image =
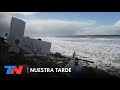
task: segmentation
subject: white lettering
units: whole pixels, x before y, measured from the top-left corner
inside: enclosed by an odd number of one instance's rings
[[[71,72],[71,68],[55,68],[56,72]]]
[[[52,68],[30,68],[30,72],[54,72],[54,69]]]

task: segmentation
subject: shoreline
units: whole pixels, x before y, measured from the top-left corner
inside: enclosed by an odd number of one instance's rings
[[[23,73],[20,77],[33,78],[31,77],[40,78],[46,77],[53,78],[67,78],[65,77],[70,78],[83,78],[81,77],[86,78],[104,78],[113,77],[118,78],[115,76],[111,75],[104,71],[97,68],[87,67],[85,65],[79,73],[77,73],[73,71],[71,72],[73,73],[64,73],[66,72],[62,73],[63,72],[55,73],[56,72],[50,73],[36,73],[30,74],[32,73],[28,74],[26,73],[27,69],[28,68],[32,67],[45,68],[65,68],[65,66],[71,62],[71,57],[69,57],[62,55],[59,53],[50,54],[50,56],[37,56],[25,57],[23,52],[25,51],[21,50],[20,49],[20,53],[10,52],[8,52],[8,48],[10,47],[6,42],[5,43],[3,38],[0,38],[0,64],[1,68],[0,73],[2,73],[3,77],[7,76],[3,73],[7,72],[3,68],[4,65],[14,65],[19,66],[17,65],[22,65],[24,66]]]

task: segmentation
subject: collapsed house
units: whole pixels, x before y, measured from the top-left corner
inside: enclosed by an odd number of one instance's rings
[[[11,47],[9,50],[9,51],[13,51],[17,53],[19,53],[19,48],[20,48],[26,52],[27,52],[27,54],[35,55],[46,54],[50,54],[51,43],[44,41],[43,41],[39,39],[38,40],[36,39],[31,38],[27,37],[24,37],[25,25],[26,23],[23,21],[19,19],[12,17],[10,26],[10,30],[8,35],[7,42]]]

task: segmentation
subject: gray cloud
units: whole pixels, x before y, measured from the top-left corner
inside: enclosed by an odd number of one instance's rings
[[[28,34],[32,35],[32,34],[36,35],[35,34],[39,36],[40,35],[46,35],[48,36],[51,35],[49,36],[54,35],[72,35],[76,33],[76,32],[80,30],[82,32],[88,28],[89,28],[93,27],[95,23],[91,22],[87,22],[73,21],[58,20],[54,20],[50,19],[51,20],[32,20],[27,22],[26,30],[25,34],[27,35]]]
[[[2,36],[7,32],[9,32],[10,24],[11,17],[8,16],[2,13],[0,13],[0,36]]]
[[[14,15],[14,14],[17,15],[25,15],[29,16],[39,13],[37,12],[7,12],[7,14]],[[5,11],[5,13],[6,13],[6,12]]]
[[[114,24],[116,25],[106,26],[97,26],[95,22],[87,21],[88,22],[75,21],[71,21],[59,20],[55,20],[49,19],[51,20],[34,20],[28,21],[26,28],[26,30],[25,34],[28,35],[38,35],[36,36],[45,35],[49,36],[54,35],[95,35],[93,34],[97,35],[95,34],[100,35],[105,35],[120,34],[120,23],[119,21]]]
[[[25,36],[46,36],[67,35],[90,35],[95,34],[99,35],[100,33],[101,35],[108,34],[106,35],[111,34],[109,35],[114,34],[119,34],[120,36],[120,22],[118,19],[118,23],[117,21],[114,25],[108,26],[100,26],[96,25],[96,22],[91,20],[92,21],[70,21],[54,19],[43,20],[39,19],[38,20],[34,19],[30,20],[26,20]],[[9,31],[10,25],[11,16],[9,16],[4,13],[0,13],[0,35],[4,35],[5,33]]]

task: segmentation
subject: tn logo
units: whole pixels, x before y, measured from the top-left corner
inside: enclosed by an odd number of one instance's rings
[[[4,68],[7,68],[6,74],[16,74],[14,73],[18,74],[21,74],[22,72],[23,66],[17,66],[19,67],[13,66],[4,66]]]

